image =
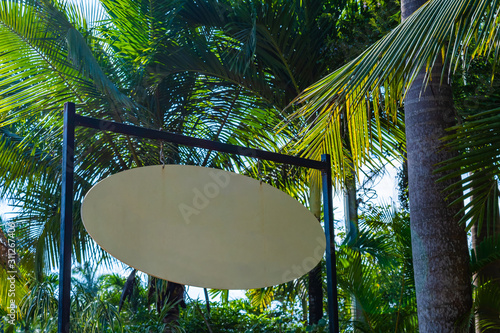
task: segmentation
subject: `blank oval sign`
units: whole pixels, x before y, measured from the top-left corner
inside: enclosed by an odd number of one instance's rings
[[[182,284],[219,289],[248,289],[276,285],[300,277],[316,266],[323,256],[326,242],[322,228],[316,218],[300,203],[285,193],[267,184],[245,176],[221,170],[195,166],[167,165],[136,168],[113,175],[96,184],[86,195],[81,210],[83,222],[88,232],[99,245],[113,256],[133,267],[157,277]]]

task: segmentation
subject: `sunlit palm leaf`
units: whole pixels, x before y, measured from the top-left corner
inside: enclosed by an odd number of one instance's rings
[[[367,137],[365,127],[370,101],[375,109],[385,108],[384,114],[375,112],[374,117],[395,121],[406,92],[421,68],[425,68],[430,71],[437,57],[444,56],[445,70],[451,70],[461,64],[465,67],[469,64],[471,57],[486,54],[493,54],[498,62],[499,43],[498,24],[498,1],[444,0],[430,0],[389,34],[368,49],[356,59],[306,89],[298,99],[298,103],[306,103],[294,116],[313,120],[304,127],[299,147],[310,157],[326,151],[337,157],[335,162],[340,163],[341,141],[338,125],[340,114],[345,114],[349,123],[349,134],[353,159],[357,168],[368,158],[371,146],[378,144]],[[440,80],[439,76],[427,79]],[[467,53],[470,46],[474,52]]]

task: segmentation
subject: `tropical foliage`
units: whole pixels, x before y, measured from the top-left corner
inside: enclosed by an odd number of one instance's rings
[[[457,204],[469,198],[462,221],[480,227],[498,225],[498,173],[499,91],[492,77],[499,59],[498,1],[431,0],[400,25],[397,1],[296,0],[162,0],[148,1],[128,0],[73,3],[60,0],[1,0],[0,11],[0,194],[11,200],[19,213],[4,224],[14,223],[17,250],[15,296],[19,329],[53,332],[57,325],[57,277],[51,273],[58,267],[59,245],[62,103],[75,102],[79,114],[228,143],[319,158],[321,153],[331,153],[336,184],[342,185],[353,171],[361,172],[364,165],[380,168],[387,159],[400,158],[405,148],[402,106],[407,92],[421,68],[429,69],[443,58],[443,80],[451,72],[458,112],[449,116],[460,121],[447,139],[460,155],[442,165],[442,170],[451,170],[450,178],[469,173],[450,188]],[[76,332],[280,332],[327,331],[327,321],[307,326],[309,278],[304,277],[284,285],[247,292],[247,300],[205,304],[195,301],[166,300],[167,282],[148,279],[148,284],[132,273],[128,280],[118,275],[97,275],[97,267],[109,266],[114,260],[90,240],[79,218],[79,205],[75,205],[73,239],[75,266],[72,296],[72,330]],[[377,332],[416,332],[418,327],[408,214],[388,207],[366,206],[360,217],[357,233],[338,236],[346,241],[337,243],[340,317],[342,331]],[[283,190],[309,206],[310,174],[296,168],[165,143],[79,128],[77,135],[75,187],[77,204],[96,181],[122,170],[160,163],[191,164],[235,171],[259,178]],[[486,273],[486,266],[499,264],[499,238],[487,230],[488,235],[471,252],[475,302],[460,324],[468,326],[475,314],[483,328],[499,328],[497,296],[500,288]],[[0,269],[0,296],[9,292],[6,269]],[[9,327],[7,297],[0,297],[4,328]],[[354,299],[362,309],[362,319],[353,315]],[[424,81],[441,79],[427,75]],[[326,274],[320,269],[322,284]]]

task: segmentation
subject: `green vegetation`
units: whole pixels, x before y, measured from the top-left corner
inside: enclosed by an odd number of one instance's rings
[[[75,4],[61,0],[0,0],[0,194],[18,209],[18,215],[0,222],[0,331],[55,332],[57,324],[57,277],[52,272],[58,268],[60,210],[62,103],[75,102],[79,114],[228,143],[318,159],[322,153],[331,153],[335,191],[349,192],[349,229],[338,234],[337,257],[340,320],[342,332],[464,332],[475,326],[477,332],[499,330],[500,254],[498,191],[500,135],[500,90],[497,82],[500,45],[499,0],[432,0],[420,3],[402,0],[402,24],[397,1],[305,0],[105,0]],[[186,299],[183,286],[149,277],[145,283],[132,271],[128,278],[115,275],[97,275],[98,269],[115,261],[89,238],[79,217],[79,206],[86,192],[99,180],[129,168],[165,163],[205,166],[233,171],[260,179],[287,192],[321,216],[315,194],[317,174],[283,165],[87,129],[76,130],[75,199],[73,240],[74,272],[71,315],[73,332],[325,332],[328,327],[326,312],[324,263],[309,275],[283,285],[248,291],[246,299],[228,302],[226,291],[210,291],[221,296],[221,302],[208,304]],[[377,174],[390,161],[403,162],[400,186],[403,211],[369,202],[359,187],[359,174],[369,169]],[[466,233],[471,234],[472,250],[468,247]]]

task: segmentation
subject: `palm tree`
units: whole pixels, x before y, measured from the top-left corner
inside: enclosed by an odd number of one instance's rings
[[[284,109],[297,93],[326,73],[328,62],[324,58],[333,44],[330,38],[342,10],[344,2],[300,1],[251,1],[247,2],[221,1],[194,1],[183,4],[171,1],[154,1],[147,4],[136,1],[102,1],[102,7],[89,3],[76,6],[59,1],[6,1],[1,4],[0,27],[3,38],[0,44],[2,68],[0,74],[2,93],[0,103],[0,127],[6,143],[0,153],[2,192],[17,201],[23,211],[15,220],[23,226],[23,248],[27,249],[22,259],[35,268],[38,276],[56,265],[58,254],[58,209],[61,119],[58,115],[62,101],[75,100],[81,114],[247,146],[276,150],[286,142],[285,138],[296,134],[293,127],[282,131],[279,138],[274,133],[273,127],[284,119]],[[77,152],[77,203],[96,180],[128,168],[158,163],[160,144],[85,130],[77,132],[77,142],[85,142],[85,149]],[[168,163],[182,163],[245,170],[251,162],[187,148],[165,145],[164,152]],[[96,255],[109,259],[89,239],[75,211],[74,246],[79,263]],[[14,158],[23,161],[23,167],[12,162]]]
[[[448,207],[449,200],[443,190],[458,179],[436,184],[436,180],[444,175],[434,174],[435,164],[454,157],[453,153],[442,149],[440,138],[445,135],[445,128],[455,123],[455,116],[453,112],[451,91],[447,85],[448,73],[461,63],[467,67],[472,55],[477,56],[497,51],[498,39],[497,28],[498,2],[447,0],[435,0],[427,2],[402,2],[404,22],[356,59],[310,87],[302,95],[298,101],[307,103],[295,116],[316,117],[316,122],[310,127],[300,146],[308,148],[308,156],[315,156],[325,150],[339,152],[337,120],[341,111],[345,112],[350,123],[349,132],[355,165],[359,167],[366,159],[372,143],[368,134],[363,128],[369,116],[373,115],[377,120],[395,118],[399,107],[404,105],[406,126],[413,250],[420,330],[425,331],[454,332],[456,322],[471,306],[470,274],[467,262],[468,258],[465,231],[458,224],[460,207]]]
[[[498,269],[499,259],[497,252],[500,239],[498,235],[499,222],[498,161],[498,145],[497,141],[499,108],[479,113],[467,118],[463,125],[454,127],[455,133],[447,138],[453,141],[449,145],[459,150],[462,154],[446,162],[441,169],[451,172],[450,177],[456,177],[465,174],[459,181],[451,186],[454,195],[470,199],[468,204],[463,208],[464,214],[462,220],[471,231],[472,241],[471,255],[474,290],[474,304],[471,315],[475,315],[476,325],[476,332],[483,332],[486,328],[488,332],[497,332],[500,327],[497,320],[498,312],[492,297],[497,294],[499,287],[499,273]]]
[[[272,128],[283,119],[283,109],[298,92],[323,74],[328,66],[322,59],[328,49],[329,33],[335,26],[335,22],[322,17],[325,8],[337,14],[340,10],[336,3],[275,1],[243,3],[235,7],[233,2],[188,2],[182,7],[176,2],[155,1],[147,5],[134,1],[104,1],[101,8],[88,4],[79,7],[56,1],[15,1],[2,3],[1,30],[6,37],[0,44],[5,56],[1,57],[2,97],[0,104],[2,133],[6,143],[1,153],[3,192],[19,203],[22,213],[15,219],[23,228],[23,248],[28,249],[22,259],[35,267],[38,277],[57,263],[59,214],[58,207],[61,120],[57,116],[62,100],[77,100],[79,113],[87,115],[221,141],[277,151],[294,128],[282,131],[278,139]],[[77,134],[77,142],[85,142],[85,150],[77,152],[77,203],[96,180],[128,168],[157,163],[161,144],[81,130]],[[164,145],[166,163],[182,163],[245,170],[250,162],[189,148]],[[109,260],[88,238],[78,217],[78,208],[75,214],[74,245],[77,261],[82,262],[97,254]],[[23,161],[24,167],[12,162],[14,157]]]
[[[409,216],[405,213],[401,213],[389,206],[369,206],[360,216],[358,234],[354,237],[346,239],[340,248],[338,255],[340,264],[339,284],[343,293],[354,295],[355,298],[346,297],[346,307],[356,302],[361,310],[361,316],[344,324],[347,330],[353,329],[363,332],[414,332],[418,327],[413,271]]]
[[[3,140],[0,155],[2,193],[18,204],[22,212],[13,220],[20,226],[18,247],[22,250],[21,262],[39,276],[56,266],[59,246],[60,137],[62,126],[60,112],[62,101],[76,101],[81,114],[158,129],[249,146],[257,146],[271,150],[276,148],[273,132],[258,120],[260,116],[273,118],[273,111],[259,106],[263,103],[249,93],[213,75],[197,73],[168,62],[168,67],[161,64],[162,57],[168,56],[172,59],[181,52],[200,62],[213,60],[215,69],[222,71],[221,58],[214,53],[210,59],[197,53],[201,49],[212,51],[211,41],[204,32],[192,29],[176,16],[179,9],[177,2],[154,1],[147,6],[135,1],[125,2],[103,1],[101,6],[85,3],[78,7],[61,1],[5,1],[0,4],[1,62],[0,126]],[[159,163],[160,143],[82,130],[77,132],[77,141],[85,144],[76,153],[76,202],[80,202],[92,184],[108,175],[134,167]],[[200,164],[232,170],[236,167],[246,168],[240,159],[166,144],[162,148],[167,163]],[[81,223],[78,206],[74,213],[73,245],[76,261],[82,262],[101,257],[109,262],[109,257],[90,240]],[[199,49],[188,47],[194,39]]]
[[[468,264],[468,248],[465,229],[459,223],[458,208],[450,209],[445,191],[447,186],[459,180],[459,178],[437,183],[437,179],[442,176],[434,172],[436,164],[456,156],[456,151],[443,149],[443,145],[440,139],[446,135],[446,129],[455,124],[452,93],[447,74],[438,79],[442,72],[448,70],[442,63],[441,59],[436,60],[429,74],[425,69],[421,69],[416,76],[415,80],[408,88],[404,102],[408,172],[408,182],[413,243],[413,257],[416,289],[426,291],[417,293],[417,299],[419,319],[419,327],[422,332],[455,332],[456,321],[472,306],[472,292],[470,286],[470,275]],[[402,20],[406,19],[426,1],[402,1]],[[428,82],[424,82],[427,75],[433,78]],[[430,272],[440,272],[435,275]]]
[[[498,173],[495,166],[497,158],[495,153],[497,145],[490,138],[497,132],[494,126],[489,128],[488,133],[483,132],[485,121],[495,124],[491,117],[496,111],[484,112],[484,110],[496,110],[500,104],[498,84],[493,78],[491,73],[498,73],[492,63],[474,60],[470,67],[461,69],[455,76],[454,81],[455,85],[454,94],[457,112],[462,120],[462,124],[454,128],[449,138],[451,147],[459,151],[459,155],[444,164],[441,169],[452,173],[447,178],[457,177],[461,179],[451,187],[458,200],[469,199],[468,203],[462,208],[463,214],[461,222],[466,224],[471,233],[472,247],[471,257],[482,256],[486,254],[483,247],[494,251],[490,253],[493,257],[495,252],[491,244],[496,244],[499,229],[498,196]],[[489,261],[485,267],[477,270],[477,265],[473,265],[473,273],[474,307],[476,326],[476,332],[482,332],[485,327],[485,323],[491,318],[486,300],[481,294],[486,289],[493,295],[492,289],[499,283],[500,278],[499,261]],[[489,326],[488,332],[499,332]]]
[[[34,329],[39,329],[47,331],[51,331],[57,329],[57,311],[58,303],[56,293],[58,280],[56,276],[52,274],[44,277],[42,280],[30,279],[29,284],[29,291],[23,298],[19,305],[20,311],[21,327],[27,331]],[[15,328],[16,326],[9,325],[8,327]]]

